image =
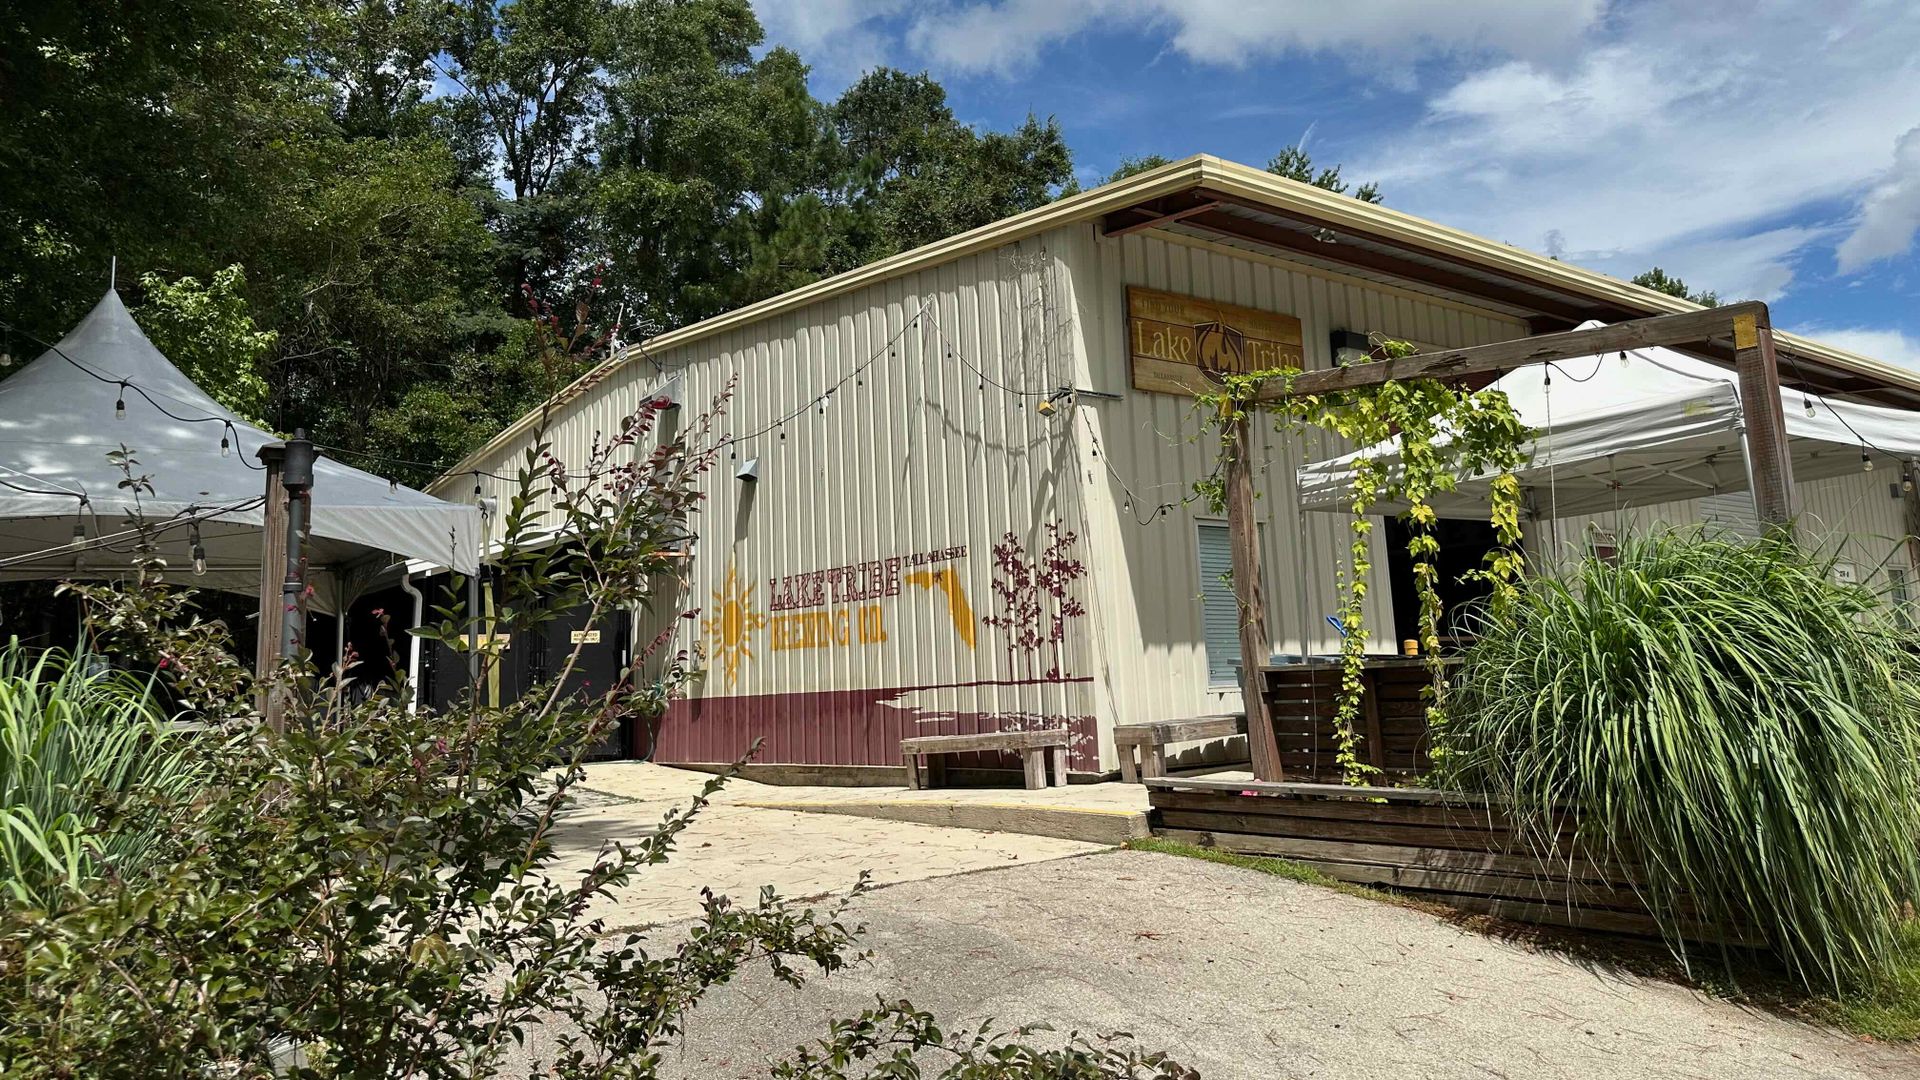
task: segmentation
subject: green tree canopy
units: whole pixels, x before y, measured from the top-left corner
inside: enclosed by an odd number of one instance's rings
[[[1696,303],[1706,307],[1718,307],[1721,302],[1717,292],[1704,290],[1696,292],[1690,289],[1682,279],[1667,274],[1662,268],[1656,266],[1630,279],[1632,283]]]
[[[79,0],[0,7],[0,309],[0,319],[50,341],[100,298],[110,257],[121,260],[120,285],[178,362],[241,411],[283,431],[300,425],[362,464],[409,482],[424,481],[539,401],[565,373],[528,363],[512,328],[531,303],[591,298],[584,317],[598,336],[620,321],[626,336],[683,324],[1041,204],[1072,189],[1071,155],[1057,123],[1033,117],[1005,132],[961,124],[931,77],[880,68],[828,103],[811,94],[806,63],[789,49],[768,49],[749,0],[184,0],[161,5]]]

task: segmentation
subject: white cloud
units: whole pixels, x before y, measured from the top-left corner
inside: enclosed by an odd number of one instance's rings
[[[1656,258],[1640,251],[1625,250],[1572,252],[1563,256],[1568,261],[1626,279],[1657,265],[1670,275],[1684,280],[1692,290],[1716,292],[1723,302],[1753,299],[1771,302],[1783,296],[1793,276],[1792,263],[1801,253],[1834,235],[1834,229],[1794,226],[1662,246]]]
[[[922,9],[908,29],[907,40],[916,53],[949,70],[1010,74],[1030,69],[1044,49],[1091,31],[1146,31],[1162,36],[1170,49],[1198,63],[1236,67],[1285,52],[1346,50],[1395,56],[1434,51],[1491,49],[1514,55],[1547,55],[1568,43],[1599,16],[1604,0],[1459,0],[1443,5],[1424,0],[1349,0],[1335,5],[1320,0],[958,0]]]
[[[1908,250],[1920,225],[1920,127],[1913,127],[1896,141],[1893,167],[1863,201],[1859,220],[1854,230],[1836,249],[1838,268],[1843,273],[1851,273],[1879,260],[1903,254]]]
[[[1920,339],[1899,330],[1864,327],[1832,328],[1815,327],[1806,330],[1806,336],[1830,345],[1894,364],[1920,369]]]
[[[786,45],[798,53],[802,60],[812,65],[817,79],[816,92],[831,92],[824,88],[849,85],[861,72],[889,61],[895,48],[895,34],[888,21],[907,7],[907,0],[754,0],[754,9],[766,31],[768,45]]]
[[[1920,64],[1911,45],[1920,38],[1920,5],[1878,3],[1808,5],[1778,1],[1757,14],[1710,2],[1620,5],[1561,58],[1486,58],[1431,94],[1423,121],[1377,142],[1373,158],[1348,162],[1350,174],[1381,179],[1391,205],[1506,241],[1539,249],[1557,232],[1573,260],[1627,275],[1656,263],[1724,296],[1778,296],[1789,287],[1794,260],[1839,235],[1821,224],[1882,179],[1851,245],[1857,260],[1896,243],[1903,249],[1920,214],[1920,169],[1884,175],[1888,147],[1914,124],[1913,112],[1889,104],[1920,101]]]

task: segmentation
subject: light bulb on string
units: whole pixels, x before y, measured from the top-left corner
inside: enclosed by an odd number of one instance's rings
[[[220,453],[223,458],[230,456],[231,450],[231,437],[234,431],[229,424],[222,435],[220,443]]]
[[[1629,366],[1629,359],[1628,354],[1625,350],[1621,350],[1618,354],[1620,365],[1624,368]]]
[[[1805,414],[1810,418],[1816,416],[1816,409],[1809,396],[1803,396],[1803,402]]]
[[[84,544],[86,540],[86,535],[84,523],[77,521],[73,529],[70,541],[70,546],[78,547]]]
[[[1862,468],[1862,472],[1871,472],[1874,468],[1874,464],[1868,452],[1863,448],[1861,456]]]
[[[195,576],[205,576],[207,569],[207,562],[206,551],[203,545],[197,521],[191,526],[190,536],[192,567],[192,571]]]
[[[124,395],[127,384],[123,381],[120,385],[120,393],[116,400],[115,409],[115,421],[123,421],[126,419],[126,404],[124,399]]]
[[[1903,471],[1901,486],[1902,491],[1906,493],[1910,493],[1914,491],[1914,483],[1912,471],[1909,469]]]

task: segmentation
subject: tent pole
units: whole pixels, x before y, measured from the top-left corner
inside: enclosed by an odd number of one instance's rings
[[[407,681],[409,696],[407,710],[410,715],[417,713],[419,704],[419,691],[418,686],[421,655],[424,643],[418,636],[409,634],[408,638]],[[419,588],[412,583],[410,569],[404,569],[399,587],[412,599],[413,607],[411,625],[416,630],[422,626],[424,607],[424,597]]]
[[[485,571],[483,565],[467,578],[468,639],[468,667],[471,690],[477,694],[481,665],[479,637],[480,623],[480,573]]]

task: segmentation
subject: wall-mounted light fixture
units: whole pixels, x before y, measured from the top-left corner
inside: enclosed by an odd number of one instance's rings
[[[1346,329],[1335,329],[1330,336],[1330,349],[1334,365],[1339,366],[1364,362],[1371,356],[1372,346],[1366,334]]]

